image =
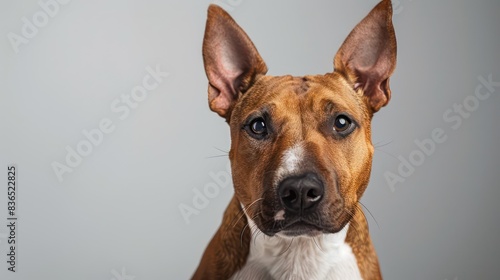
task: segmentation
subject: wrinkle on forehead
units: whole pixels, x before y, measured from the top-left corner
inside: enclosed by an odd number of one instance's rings
[[[354,90],[348,82],[337,73],[331,73],[326,75],[309,76],[309,92],[304,96],[307,100],[306,103],[310,103],[310,108],[315,112],[331,113],[345,111],[349,113],[359,121],[363,121],[367,117],[366,106],[363,101],[362,95]]]
[[[303,78],[299,78],[299,82],[298,80],[297,83],[295,87],[295,92],[297,95],[301,95],[307,93],[309,89],[309,85],[307,77],[301,77]]]
[[[300,112],[299,106],[308,111],[315,113],[327,113],[325,109],[328,102],[334,104],[333,111],[347,111],[360,121],[367,116],[364,102],[361,94],[356,92],[349,83],[339,73],[329,73],[324,75],[310,75],[301,77],[297,77],[289,75],[285,76],[264,76],[259,79],[249,92],[243,95],[242,102],[246,105],[239,107],[244,110],[241,113],[243,118],[249,115],[253,112],[261,110],[266,107],[270,107],[274,109],[283,108],[287,114]]]

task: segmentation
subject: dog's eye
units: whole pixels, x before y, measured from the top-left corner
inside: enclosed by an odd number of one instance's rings
[[[252,121],[249,126],[252,133],[256,134],[254,135],[264,136],[267,132],[267,127],[265,122],[264,119],[259,117],[260,118],[257,118]]]
[[[256,112],[248,117],[243,124],[242,128],[248,136],[257,140],[264,140],[268,138],[272,131],[272,127],[269,114],[265,111],[261,112]]]
[[[351,118],[343,114],[339,114],[341,115],[336,116],[333,123],[333,128],[334,132],[341,135],[342,136],[347,136],[349,133],[353,131],[355,126],[354,123]]]
[[[338,132],[340,132],[344,131],[348,129],[351,123],[351,120],[347,117],[343,115],[340,115],[335,118],[334,126],[333,129]]]

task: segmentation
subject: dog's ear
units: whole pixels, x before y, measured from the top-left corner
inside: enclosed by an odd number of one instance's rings
[[[383,0],[352,30],[339,50],[336,55],[334,61],[335,70],[345,75],[352,83],[354,90],[362,89],[369,106],[373,113],[377,111],[389,102],[391,95],[391,91],[389,85],[389,78],[394,70],[396,63],[396,51],[397,51],[395,34],[392,22],[392,4],[390,0]]]
[[[248,89],[259,75],[263,75],[267,72],[267,68],[252,42],[247,35],[237,24],[228,13],[221,8],[212,4],[208,9],[208,15],[203,44],[203,57],[205,69],[209,82],[208,93],[208,97],[210,109],[229,121],[232,108],[238,97]]]

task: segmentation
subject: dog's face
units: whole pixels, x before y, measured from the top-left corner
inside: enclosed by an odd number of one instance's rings
[[[373,114],[390,100],[389,77],[395,68],[396,44],[391,21],[392,10],[390,1],[383,1],[353,30],[338,52],[335,58],[335,72],[322,75],[298,77],[286,76],[266,76],[267,67],[246,34],[223,10],[215,6],[210,6],[203,50],[205,67],[209,81],[209,101],[211,109],[226,119],[230,126],[232,139],[230,154],[235,192],[247,215],[264,234],[291,236],[338,232],[349,222],[368,183],[374,149],[371,143],[370,122]]]
[[[246,208],[247,213],[264,233],[273,234],[283,230],[287,234],[315,233],[320,231],[335,232],[341,229],[347,223],[354,212],[353,208],[367,185],[371,163],[373,148],[370,141],[370,116],[363,100],[340,74],[335,73],[321,76],[293,77],[289,76],[277,77],[263,76],[256,82],[234,107],[230,122],[232,142],[230,156],[232,164],[235,190],[240,201]],[[296,184],[309,182],[309,189],[303,189],[283,186],[290,180]]]

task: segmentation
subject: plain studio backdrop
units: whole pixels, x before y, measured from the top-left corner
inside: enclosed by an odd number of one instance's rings
[[[0,186],[0,279],[187,279],[192,275],[208,242],[216,230],[233,191],[228,182],[229,129],[224,120],[208,110],[207,102],[207,81],[202,64],[201,47],[209,1],[67,1],[32,0],[28,1],[0,1]],[[393,97],[389,105],[376,114],[373,121],[373,141],[376,145],[371,181],[362,201],[371,213],[366,213],[385,279],[496,279],[500,260],[500,202],[500,128],[500,36],[500,1],[394,0],[394,21],[398,42],[398,65],[391,81]],[[333,70],[333,57],[347,35],[378,1],[373,0],[283,1],[220,0],[219,2],[249,34],[268,66],[270,75],[322,74]],[[12,237],[8,224],[7,169],[12,163],[16,165],[16,228]],[[15,263],[8,263],[9,257],[12,238],[16,240]],[[16,272],[8,271],[14,264]]]

